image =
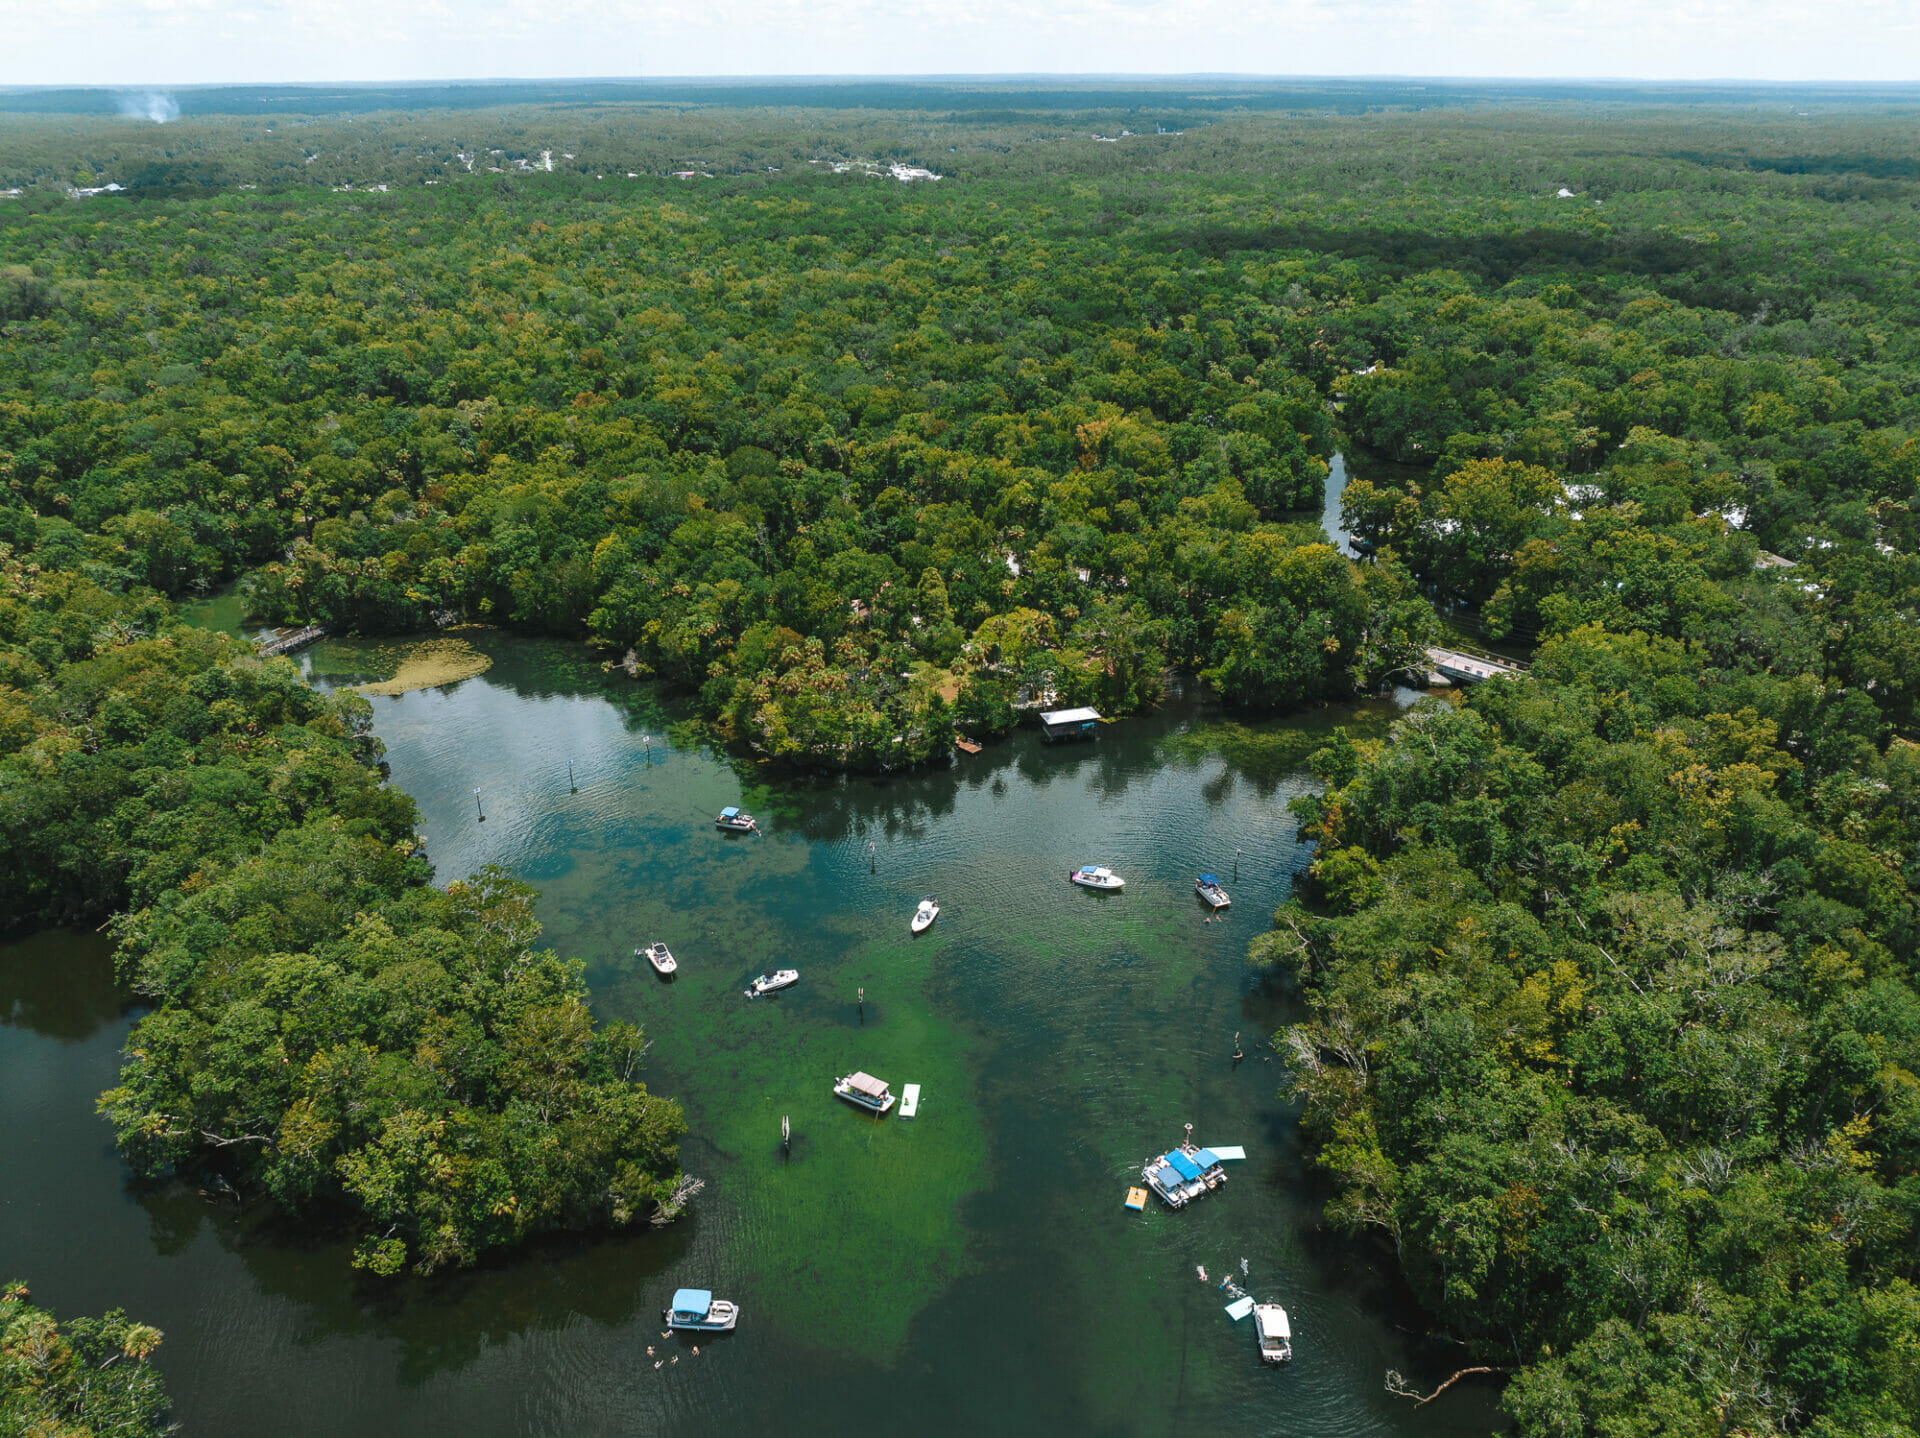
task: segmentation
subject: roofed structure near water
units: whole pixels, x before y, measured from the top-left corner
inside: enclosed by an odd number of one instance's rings
[[[1101,718],[1097,711],[1089,707],[1043,712],[1040,719],[1043,740],[1051,741],[1060,738],[1093,737]]]
[[[680,1289],[675,1292],[671,1310],[678,1313],[705,1315],[712,1306],[712,1293],[708,1290]]]

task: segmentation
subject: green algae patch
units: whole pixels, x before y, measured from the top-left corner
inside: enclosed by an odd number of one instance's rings
[[[397,695],[454,683],[484,673],[494,661],[464,640],[453,638],[438,638],[414,645],[400,658],[392,678],[353,686],[356,691],[368,695]]]
[[[923,992],[902,994],[899,968],[866,970],[856,959],[843,978],[885,979],[889,1002],[870,1006],[873,1022],[820,1031],[771,1011],[753,1014],[766,1081],[725,1113],[710,1115],[711,1137],[738,1161],[734,1179],[765,1221],[749,1224],[742,1259],[760,1279],[755,1305],[793,1342],[884,1363],[896,1358],[913,1319],[961,1275],[966,1245],[959,1214],[964,1198],[984,1185],[986,1137],[976,1109],[963,1035],[934,1016]],[[909,1082],[923,1086],[918,1117],[872,1116],[832,1095],[834,1078],[861,1069],[886,1080],[897,1097]],[[782,1153],[778,1139],[781,1116],[791,1117],[794,1137],[791,1156]]]
[[[960,1276],[966,1244],[960,1218],[962,1202],[986,1182],[986,1136],[976,1107],[966,1034],[937,1016],[928,993],[932,945],[902,955],[893,944],[871,943],[820,963],[782,951],[779,933],[754,926],[733,941],[769,954],[765,968],[792,958],[803,974],[799,985],[770,998],[747,1000],[738,963],[710,963],[699,940],[682,945],[682,973],[670,986],[644,977],[618,984],[620,1010],[642,1020],[657,1044],[659,1071],[649,1081],[684,1098],[692,1128],[720,1159],[701,1205],[724,1206],[730,1238],[729,1268],[740,1275],[741,1302],[751,1304],[755,1323],[778,1325],[784,1344],[888,1363],[896,1358],[914,1318]],[[865,1113],[833,1095],[834,1080],[858,1069],[886,1079],[897,1098],[908,1082],[922,1085],[921,1113],[913,1120]],[[792,1152],[781,1149],[781,1117],[792,1121]]]

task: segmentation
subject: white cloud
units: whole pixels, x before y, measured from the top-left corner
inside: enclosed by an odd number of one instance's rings
[[[715,74],[1214,73],[1896,80],[1920,79],[1920,5],[1903,0],[1526,0],[972,0],[716,0],[698,5],[651,0],[555,0],[539,5],[484,0],[81,0],[0,0],[0,23],[10,41],[0,54],[0,83],[155,85],[216,82]]]

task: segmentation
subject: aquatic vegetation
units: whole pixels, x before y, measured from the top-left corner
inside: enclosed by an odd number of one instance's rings
[[[466,641],[458,638],[440,638],[422,642],[409,648],[401,659],[391,679],[351,685],[356,692],[369,695],[394,695],[458,682],[486,671],[494,661]]]

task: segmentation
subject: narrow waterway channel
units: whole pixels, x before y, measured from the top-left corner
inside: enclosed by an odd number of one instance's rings
[[[707,749],[649,687],[606,676],[578,646],[479,633],[494,667],[455,686],[372,700],[397,783],[416,796],[441,882],[495,862],[537,885],[551,945],[584,963],[599,1013],[640,1022],[653,1042],[647,1081],[687,1105],[686,1169],[708,1181],[690,1217],[666,1230],[557,1243],[476,1272],[390,1286],[355,1279],[344,1245],[188,1187],[135,1191],[91,1105],[113,1078],[129,1017],[114,997],[103,940],[51,933],[0,950],[1,1266],[67,1314],[120,1306],[167,1331],[163,1361],[187,1434],[300,1435],[685,1432],[1162,1433],[1200,1426],[1287,1435],[1484,1434],[1498,1424],[1488,1392],[1464,1388],[1422,1411],[1382,1390],[1385,1369],[1445,1374],[1454,1351],[1412,1342],[1420,1323],[1378,1250],[1326,1234],[1268,1037],[1289,1015],[1287,1000],[1248,971],[1245,950],[1306,859],[1285,806],[1313,782],[1301,761],[1337,723],[1376,733],[1409,697],[1243,725],[1187,695],[1082,745],[1046,747],[1029,731],[949,768],[878,779],[779,779]],[[1226,1188],[1181,1213],[1121,1207],[1144,1157],[1177,1141],[1188,1121],[1201,1141],[1247,1147]],[[658,1309],[677,1285],[710,1287],[744,1306],[739,1332],[699,1348],[661,1342]],[[1215,1285],[1228,1274],[1291,1311],[1298,1359],[1267,1371]],[[832,1078],[857,1067],[924,1090],[919,1118],[874,1122],[831,1098]],[[377,646],[329,641],[305,657],[319,683],[344,682],[380,670]],[[1124,894],[1089,895],[1064,879],[1079,862],[1107,862],[1128,879]],[[1226,878],[1235,904],[1213,923],[1191,890],[1201,868]],[[798,988],[752,1004],[740,992],[756,971],[798,967]],[[665,985],[631,951],[654,937],[671,942],[684,972]],[[710,821],[729,802],[761,816],[765,838],[724,837]],[[927,892],[944,904],[932,932],[910,940],[906,921]],[[778,1141],[782,1115],[795,1127],[790,1158]]]

